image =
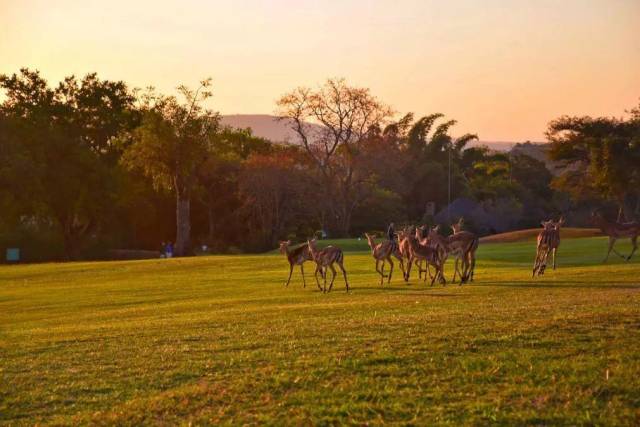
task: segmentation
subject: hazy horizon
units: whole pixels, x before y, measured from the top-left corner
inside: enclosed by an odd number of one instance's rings
[[[371,88],[372,93],[400,113],[413,112],[418,116],[439,111],[459,121],[454,133],[476,132],[481,140],[501,142],[543,141],[547,122],[561,115],[623,116],[628,109],[639,103],[640,85],[640,1],[620,0],[519,1],[395,1],[312,2],[308,1],[131,2],[61,1],[53,5],[45,1],[31,0],[18,3],[0,0],[0,73],[14,73],[21,67],[37,68],[53,85],[69,74],[83,75],[95,71],[101,78],[123,80],[132,86],[156,86],[161,92],[172,93],[179,84],[194,86],[207,75],[214,78],[214,96],[209,105],[223,114],[274,114],[276,98],[298,86],[317,86],[330,77],[345,77],[349,84]]]

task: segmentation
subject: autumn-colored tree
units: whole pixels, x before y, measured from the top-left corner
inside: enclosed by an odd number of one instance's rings
[[[368,179],[367,175],[358,173],[358,161],[362,144],[370,135],[372,131],[378,131],[391,116],[391,109],[375,98],[368,89],[350,86],[342,79],[329,79],[323,86],[316,90],[305,88],[298,88],[280,98],[277,103],[278,107],[277,114],[291,126],[319,175],[318,193],[322,198],[322,205],[328,209],[329,226],[335,235],[347,236],[351,226],[351,218],[354,210],[363,199],[359,189]]]
[[[250,155],[261,154],[265,155],[273,151],[274,145],[268,140],[255,136],[250,129],[236,129],[228,127],[224,127],[212,136],[210,148],[207,152],[205,161],[201,164],[197,172],[198,186],[197,196],[206,211],[207,234],[205,239],[211,247],[224,247],[230,244],[242,244],[246,227],[244,217],[238,214],[244,203],[239,192],[239,176],[243,168],[243,163]]]
[[[278,239],[286,238],[286,231],[304,222],[303,214],[311,208],[306,202],[313,200],[307,191],[310,187],[308,175],[305,170],[306,166],[297,149],[290,148],[277,150],[270,154],[257,154],[250,156],[244,164],[240,179],[240,189],[245,198],[246,206],[257,223],[256,230],[264,247],[273,247]]]

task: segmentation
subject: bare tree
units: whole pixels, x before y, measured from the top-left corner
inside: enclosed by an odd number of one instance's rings
[[[379,133],[382,126],[392,115],[391,109],[379,101],[365,88],[350,87],[343,79],[330,79],[318,89],[298,88],[280,98],[277,103],[278,107],[277,115],[288,122],[297,135],[300,143],[316,167],[319,174],[333,232],[343,236],[348,234],[353,210],[363,200],[357,190],[368,179],[367,174],[358,174],[358,160],[361,144],[373,133]]]

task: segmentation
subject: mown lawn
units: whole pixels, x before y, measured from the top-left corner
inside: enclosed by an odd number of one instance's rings
[[[150,261],[50,264],[0,267],[0,424],[277,424],[506,424],[639,425],[640,413],[640,254],[630,264],[612,258],[607,266],[600,265],[606,244],[603,238],[563,240],[559,256],[559,269],[533,281],[530,276],[534,249],[532,242],[481,245],[475,284],[428,287],[414,277],[408,286],[398,274],[389,286],[380,287],[368,252],[348,252],[345,259],[353,292],[347,294],[339,277],[332,293],[324,296],[312,284],[312,265],[307,263],[308,287],[303,290],[298,270],[288,288],[282,287],[289,267],[282,255],[248,256],[220,256]],[[347,242],[351,249],[364,248],[364,242]],[[629,244],[619,248],[628,253]]]

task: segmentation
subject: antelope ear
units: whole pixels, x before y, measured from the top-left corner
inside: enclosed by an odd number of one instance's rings
[[[433,227],[433,230],[437,232],[438,231],[440,230],[440,226],[439,224]]]
[[[458,223],[460,225],[462,225],[464,222],[464,218],[462,217],[460,217]]]
[[[541,221],[541,224],[544,228],[546,225],[547,221]]]
[[[564,217],[562,216],[561,216],[557,223],[557,225],[563,225],[565,221]]]

